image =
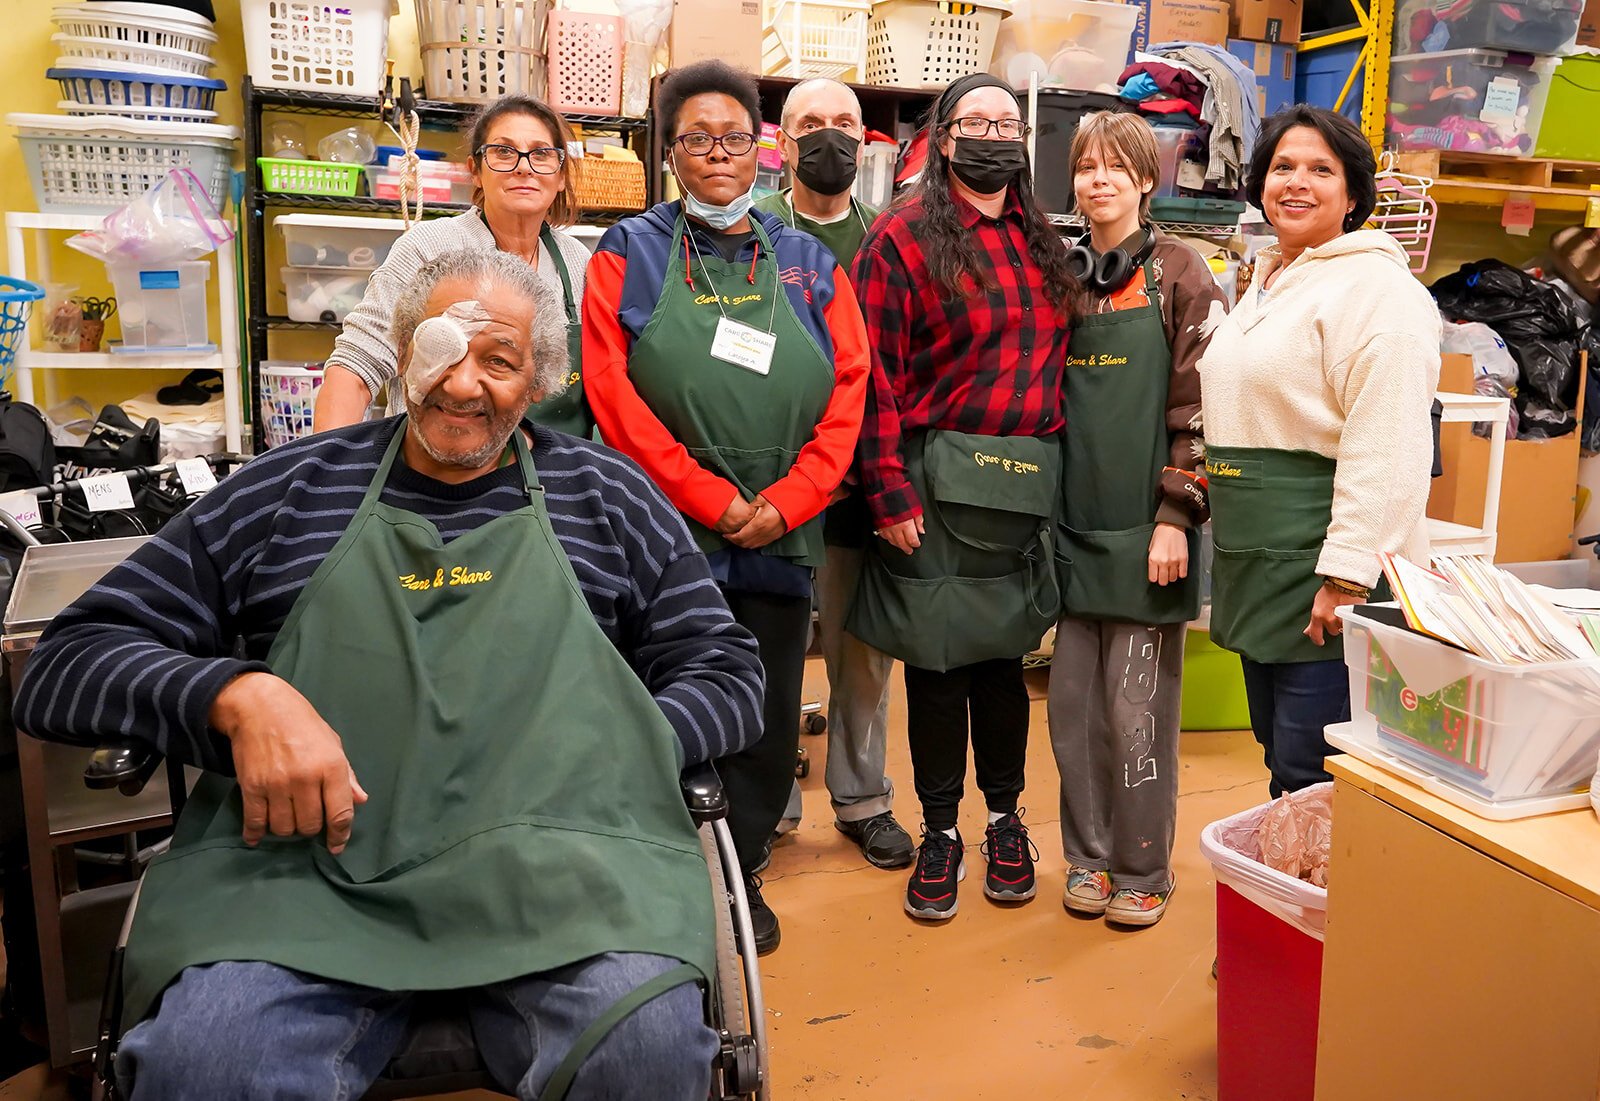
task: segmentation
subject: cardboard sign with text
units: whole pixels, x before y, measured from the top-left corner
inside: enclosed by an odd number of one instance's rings
[[[1600,0],[1589,0],[1582,12],[1576,42],[1578,46],[1600,47]]]

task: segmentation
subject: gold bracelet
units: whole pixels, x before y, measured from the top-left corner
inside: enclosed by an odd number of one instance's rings
[[[1335,591],[1344,595],[1359,598],[1364,600],[1370,598],[1372,589],[1351,583],[1332,577],[1324,577],[1324,583]]]

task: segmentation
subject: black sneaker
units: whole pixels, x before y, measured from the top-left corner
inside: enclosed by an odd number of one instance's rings
[[[777,915],[765,902],[761,894],[762,882],[758,875],[748,874],[745,881],[745,889],[751,924],[758,956],[765,956],[776,950],[781,940],[781,931]]]
[[[836,819],[835,825],[837,830],[855,842],[861,849],[868,862],[878,868],[897,869],[911,865],[915,853],[911,837],[898,823],[889,811],[862,820],[848,822]]]
[[[1022,902],[1032,899],[1036,892],[1034,862],[1038,855],[1031,842],[1019,811],[1007,815],[988,826],[981,852],[988,859],[983,893],[991,899],[1002,902]]]
[[[924,827],[923,839],[917,853],[916,866],[908,884],[904,910],[913,917],[933,921],[943,921],[954,917],[958,909],[957,884],[965,877],[964,848],[959,836],[952,838],[941,831],[931,831]]]

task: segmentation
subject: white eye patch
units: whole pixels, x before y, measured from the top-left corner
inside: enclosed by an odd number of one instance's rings
[[[490,319],[474,299],[451,305],[442,315],[424,319],[417,327],[413,335],[404,374],[408,396],[413,403],[420,404],[437,384],[445,372],[466,358],[471,339],[485,328]]]

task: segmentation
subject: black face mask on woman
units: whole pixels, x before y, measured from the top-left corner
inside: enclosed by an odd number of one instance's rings
[[[818,129],[796,139],[800,155],[795,170],[797,178],[810,190],[821,195],[834,196],[848,191],[856,178],[860,139],[835,128]]]
[[[956,137],[950,160],[951,169],[960,180],[979,195],[991,195],[1004,191],[1027,165],[1025,142],[1018,140],[991,140]]]

